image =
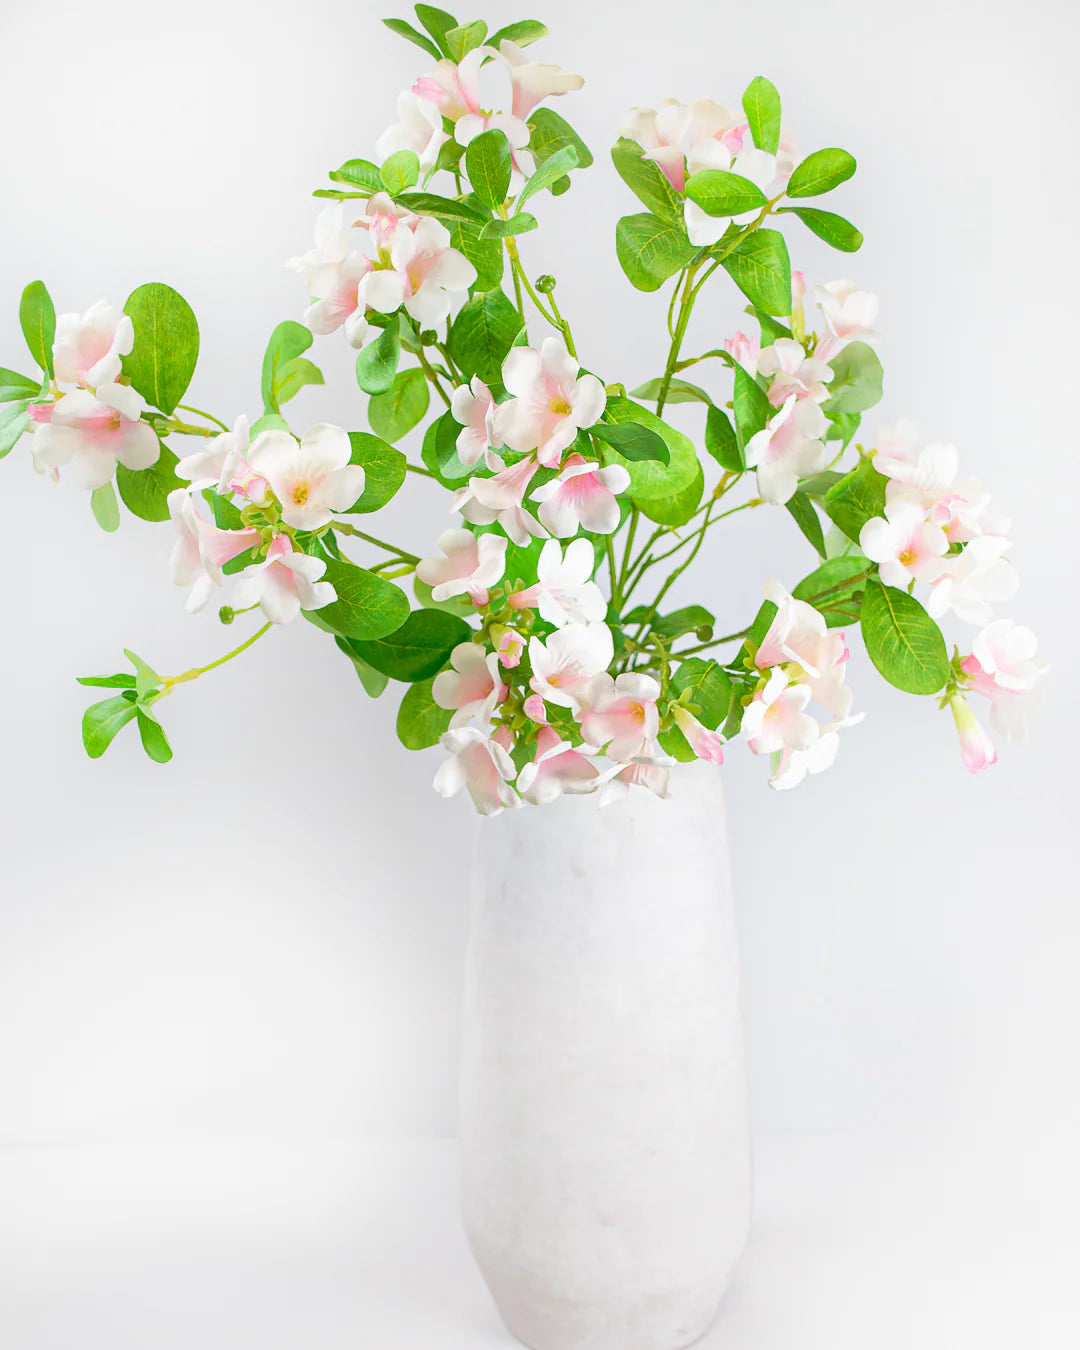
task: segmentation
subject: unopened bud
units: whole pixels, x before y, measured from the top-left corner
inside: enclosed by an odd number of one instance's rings
[[[218,615],[220,622],[225,625],[231,624],[234,620],[235,616],[235,612],[233,608],[229,606],[223,606],[219,608]]]
[[[424,329],[420,335],[420,340],[423,346],[429,347],[435,345],[438,340],[438,333],[432,329]]]
[[[543,274],[536,281],[536,289],[545,294],[553,292],[557,284],[555,277],[549,274]]]

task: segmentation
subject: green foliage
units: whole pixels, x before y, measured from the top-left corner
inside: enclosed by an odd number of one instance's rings
[[[137,392],[151,405],[166,414],[171,414],[186,392],[196,366],[199,349],[199,330],[195,315],[185,300],[173,288],[161,283],[149,283],[134,290],[125,302],[124,311],[133,320],[134,344],[131,353],[122,359],[123,372]]]
[[[801,161],[795,168],[787,185],[786,192],[787,197],[801,198],[823,195],[853,176],[856,170],[856,161],[849,153],[841,149],[830,148],[814,152]]]
[[[844,478],[844,473],[836,470],[826,470],[801,481],[799,489],[815,499],[824,497],[829,489]]]
[[[484,211],[466,201],[459,198],[449,198],[425,191],[399,193],[397,200],[399,204],[418,214],[453,221],[462,220],[481,225],[485,223],[488,218]]]
[[[444,732],[448,729],[452,711],[441,707],[433,700],[432,689],[434,677],[410,685],[404,694],[397,717],[396,728],[399,739],[404,746],[411,750],[419,750],[436,745]]]
[[[686,183],[686,195],[700,206],[708,215],[716,217],[735,216],[751,210],[759,210],[767,204],[767,198],[758,186],[739,174],[723,170],[705,169],[691,176]]]
[[[475,373],[488,384],[500,382],[502,363],[521,330],[521,318],[514,305],[501,290],[495,289],[475,295],[463,306],[453,323],[449,339],[450,353],[465,379],[470,379]]]
[[[867,558],[856,554],[829,559],[803,579],[792,591],[794,598],[810,603],[825,615],[827,627],[843,627],[851,621],[841,610],[858,610],[864,589],[865,573],[873,567]]]
[[[391,443],[398,440],[419,424],[427,412],[430,398],[427,381],[422,370],[411,369],[398,373],[389,389],[384,393],[371,397],[368,407],[368,418],[373,431],[384,440]]]
[[[349,509],[350,513],[368,513],[381,509],[400,489],[406,478],[406,456],[376,436],[360,432],[350,432],[349,437],[351,448],[350,463],[361,465],[365,471],[364,490],[359,499]]]
[[[821,557],[825,556],[825,545],[821,521],[810,497],[804,491],[797,491],[785,505],[802,533]]]
[[[427,4],[415,4],[414,10],[418,19],[430,35],[438,48],[441,55],[454,59],[447,38],[449,33],[459,26],[457,20],[446,11]]]
[[[44,282],[37,280],[27,285],[22,294],[19,309],[20,325],[30,353],[41,369],[50,377],[54,374],[52,349],[55,338],[56,318],[54,303]]]
[[[526,211],[512,216],[506,220],[495,218],[485,223],[480,233],[481,239],[501,239],[529,232],[538,228],[539,223],[535,217]]]
[[[418,182],[420,173],[419,160],[415,152],[409,149],[403,149],[396,152],[387,159],[379,169],[382,185],[391,196],[395,196],[406,191]]]
[[[676,529],[686,524],[697,511],[704,489],[704,474],[701,464],[695,461],[695,474],[684,487],[662,498],[635,500],[644,515],[656,523]]]
[[[345,162],[338,170],[332,172],[328,175],[331,180],[360,190],[361,194],[368,195],[383,191],[384,185],[379,168],[371,162],[363,159],[354,159]]]
[[[733,407],[738,448],[742,456],[742,463],[745,464],[745,449],[752,437],[765,428],[767,422],[775,411],[763,390],[741,365],[736,365],[734,372],[734,386]]]
[[[568,144],[552,153],[543,161],[524,185],[518,197],[515,210],[519,211],[526,201],[538,192],[551,187],[564,177],[579,164],[576,145]]]
[[[700,605],[692,605],[681,608],[666,615],[653,622],[651,631],[667,640],[673,640],[687,633],[707,630],[700,640],[705,641],[709,639],[715,620],[714,615]]]
[[[861,413],[877,404],[882,397],[883,383],[883,370],[876,353],[867,343],[855,341],[844,347],[829,363],[833,371],[833,379],[829,382],[830,396],[823,409],[827,415]]]
[[[497,50],[502,40],[508,39],[521,47],[527,46],[545,36],[549,30],[544,24],[535,20],[523,20],[505,26],[496,31],[489,39],[489,44]]]
[[[148,468],[135,471],[118,464],[116,474],[116,484],[121,500],[133,515],[150,522],[162,522],[168,520],[170,515],[167,499],[170,492],[188,485],[175,474],[177,458],[169,448],[162,444],[158,460]]]
[[[33,379],[4,368],[0,368],[0,403],[6,403],[14,401],[32,401],[39,395],[40,387],[40,380]]]
[[[712,407],[713,401],[710,395],[701,387],[676,377],[669,381],[665,403],[700,402]],[[631,391],[633,397],[657,401],[663,384],[662,379],[656,378],[641,385]]]
[[[331,559],[327,563],[323,579],[333,584],[338,597],[334,602],[318,610],[303,611],[306,618],[316,626],[337,636],[362,640],[377,639],[399,627],[409,612],[408,599],[400,587],[350,563]]]
[[[82,736],[85,749],[91,758],[100,758],[108,748],[119,731],[129,722],[136,718],[138,711],[137,703],[121,694],[90,706],[85,710],[82,721]]]
[[[27,401],[21,401],[10,403],[0,409],[0,459],[4,458],[11,450],[30,425]]]
[[[442,55],[438,47],[426,37],[406,22],[397,18],[385,18],[381,21],[389,30],[415,44],[437,61]]]
[[[261,390],[265,413],[279,414],[281,405],[294,395],[304,383],[322,383],[321,373],[317,381],[307,379],[304,373],[308,366],[314,372],[316,368],[301,355],[311,347],[314,336],[306,326],[291,320],[285,320],[274,329],[264,354],[261,381]]]
[[[112,482],[110,481],[92,491],[90,500],[93,516],[100,527],[107,532],[113,532],[118,529],[120,522],[119,508]]]
[[[136,719],[142,745],[149,758],[158,763],[168,763],[173,757],[173,752],[165,732],[155,715],[145,704],[137,707]]]
[[[606,462],[624,465],[631,477],[626,494],[644,509],[684,491],[692,486],[699,472],[697,453],[689,438],[668,425],[653,413],[627,398],[616,397],[608,399],[605,414],[608,424],[633,423],[657,434],[667,446],[668,460],[666,464],[656,459],[625,460],[613,446],[609,446],[605,455]]]
[[[452,28],[445,33],[445,40],[452,61],[459,62],[471,51],[482,44],[487,32],[487,25],[482,19]]]
[[[647,292],[658,290],[667,279],[686,266],[693,259],[696,251],[688,240],[682,221],[663,219],[655,215],[643,213],[621,218],[616,226],[616,254],[625,274],[635,289]]]
[[[457,454],[456,439],[462,428],[449,410],[429,424],[425,432],[421,455],[422,461],[444,487],[455,491],[475,470],[464,465]]]
[[[538,163],[544,163],[554,154],[567,146],[572,146],[577,151],[577,167],[588,168],[593,162],[593,155],[574,128],[557,113],[547,107],[539,107],[531,114],[528,120],[530,131],[529,147]]]
[[[882,584],[878,579],[867,580],[861,611],[861,626],[867,650],[875,666],[885,679],[899,689],[913,694],[930,695],[941,689],[949,678],[950,666],[944,638],[938,626],[916,599],[905,592]]]
[[[842,532],[857,543],[863,526],[869,519],[884,515],[887,479],[876,470],[869,459],[861,459],[859,464],[825,492],[824,510]]]
[[[503,245],[500,238],[481,238],[481,228],[465,222],[458,222],[451,228],[451,245],[466,257],[476,270],[478,276],[471,289],[473,294],[489,291],[499,287],[504,273],[505,261]]]
[[[745,456],[739,445],[737,435],[725,410],[711,405],[707,411],[704,441],[706,450],[727,472],[742,472],[745,468]]]
[[[498,129],[491,129],[474,138],[466,148],[465,157],[466,170],[474,193],[488,208],[495,209],[504,203],[508,194],[513,165],[510,145],[505,133]]]
[[[389,682],[389,677],[375,669],[355,651],[354,640],[340,637],[335,637],[336,645],[350,660],[364,690],[372,698],[377,698],[383,693]]]
[[[465,621],[441,610],[427,608],[411,611],[396,629],[376,640],[358,641],[354,644],[356,651],[376,669],[394,679],[410,682],[426,679],[441,670],[455,647],[470,638],[472,631]]]
[[[643,424],[629,420],[621,423],[601,422],[589,428],[589,433],[606,444],[614,447],[622,458],[629,461],[658,460],[666,465],[671,458],[666,443],[658,433]]]
[[[399,324],[393,322],[380,332],[378,337],[369,343],[358,352],[356,362],[356,377],[359,387],[371,396],[387,392],[393,384],[397,372],[401,351],[401,340]]]
[[[104,753],[120,730],[133,719],[137,720],[143,747],[150,758],[160,763],[167,763],[172,757],[172,751],[165,733],[150,706],[160,695],[165,682],[159,674],[134,652],[125,649],[125,655],[134,667],[136,674],[122,673],[109,676],[80,677],[78,683],[88,686],[122,690],[120,694],[86,708],[82,722],[83,743],[91,758],[98,758]]]
[[[682,211],[681,200],[655,161],[644,159],[644,150],[637,142],[622,137],[611,150],[614,165],[621,178],[653,215],[669,223],[681,219]]]
[[[863,242],[863,237],[860,231],[849,221],[837,214],[813,208],[780,208],[785,213],[796,215],[814,234],[839,251],[854,252],[860,248]]]
[[[772,229],[757,229],[743,238],[722,264],[737,286],[756,308],[769,315],[790,316],[792,305],[791,268],[787,246],[782,234]]]
[[[728,675],[714,659],[691,657],[680,664],[668,688],[674,702],[687,690],[690,695],[690,710],[701,724],[711,730],[715,730],[727,716],[732,703],[733,689]],[[660,737],[662,748],[680,762],[689,762],[697,758],[676,724]]]
[[[754,144],[759,149],[774,155],[778,149],[781,124],[781,102],[779,94],[771,82],[759,75],[747,87],[742,100]]]

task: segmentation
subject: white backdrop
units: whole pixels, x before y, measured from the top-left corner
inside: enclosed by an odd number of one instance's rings
[[[1075,8],[1064,0],[1028,0],[1021,24],[1006,4],[885,3],[680,4],[677,14],[550,0],[540,8],[554,35],[539,51],[586,76],[586,91],[557,105],[597,151],[597,167],[542,210],[544,230],[521,245],[533,271],[553,270],[587,363],[632,385],[660,370],[664,298],[633,293],[613,257],[614,219],[636,208],[605,155],[629,104],[708,95],[732,104],[758,71],[777,82],[803,150],[839,143],[858,155],[861,172],[837,199],[868,238],[850,261],[792,231],[796,259],[814,280],[850,275],[881,294],[887,418],[912,414],[931,437],[957,440],[965,461],[1016,514],[1014,558],[1027,584],[1008,612],[1036,627],[1055,669],[1030,748],[1003,751],[998,768],[974,780],[962,769],[948,716],[882,685],[857,643],[850,678],[867,721],[847,734],[837,768],[789,795],[769,792],[763,766],[736,748],[725,767],[735,834],[757,1126],[767,1130],[887,1127],[915,1136],[978,1132],[967,1156],[1005,1189],[1031,1180],[1007,1163],[1018,1140],[1064,1165],[1054,1185],[1075,1188],[1076,1084],[1077,955],[1073,674],[1076,667],[1073,519],[1079,486],[1070,402],[1077,368]],[[96,765],[83,755],[77,724],[88,697],[73,675],[118,670],[126,644],[167,672],[211,659],[231,643],[212,615],[190,620],[164,572],[171,532],[127,518],[116,537],[98,531],[83,495],[35,477],[25,441],[0,467],[4,509],[2,871],[0,911],[0,1145],[197,1134],[445,1134],[453,1131],[458,989],[466,920],[469,807],[429,791],[439,752],[410,755],[394,739],[394,692],[372,705],[328,638],[300,622],[171,700],[164,713],[178,755],[167,769],[148,762],[129,733]],[[306,247],[323,172],[372,145],[425,58],[376,24],[384,5],[338,0],[173,6],[134,0],[38,5],[7,0],[1,20],[5,203],[0,229],[0,363],[26,368],[15,312],[23,284],[42,275],[63,310],[163,279],[192,301],[204,335],[192,400],[226,418],[258,410],[259,360],[271,327],[304,309],[299,284],[281,262]],[[771,571],[793,584],[812,563],[786,515],[739,517],[705,552],[680,598],[702,600],[741,626]],[[344,343],[326,338],[314,350],[331,384],[301,395],[294,420],[366,425]],[[444,522],[441,493],[412,482],[392,510],[396,535],[421,552]],[[730,329],[738,308],[730,296],[703,304],[697,334],[712,345]],[[520,18],[518,5],[487,5],[491,21]]]

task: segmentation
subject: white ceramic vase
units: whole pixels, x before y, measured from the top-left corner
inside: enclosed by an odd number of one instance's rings
[[[696,763],[673,771],[673,799],[662,802],[643,789],[602,810],[586,796],[479,821],[473,922],[466,982],[461,1119],[464,1221],[470,1244],[508,1329],[531,1350],[678,1350],[700,1339],[712,1323],[748,1233],[751,1197],[750,1150],[739,985],[739,962],[720,772]]]

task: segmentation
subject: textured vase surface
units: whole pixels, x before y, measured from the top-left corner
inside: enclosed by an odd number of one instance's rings
[[[720,772],[696,763],[672,771],[673,800],[662,801],[642,789],[601,811],[591,797],[568,798],[478,822],[473,921],[466,981],[461,1122],[464,1220],[469,1242],[508,1329],[531,1350],[679,1350],[701,1338],[712,1323],[748,1233],[751,1197],[749,1128],[739,990],[739,963]]]

